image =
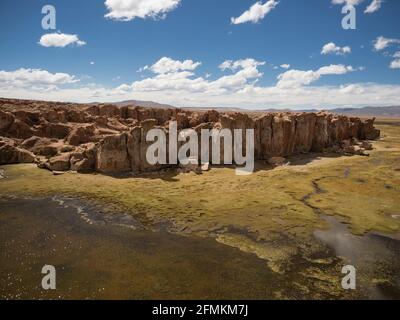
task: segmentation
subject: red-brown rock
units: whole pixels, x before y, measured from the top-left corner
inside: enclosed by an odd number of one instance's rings
[[[0,165],[8,164],[25,163],[33,163],[35,160],[35,155],[27,150],[21,149],[10,144],[3,144],[5,145],[0,145]]]
[[[49,160],[48,167],[51,171],[66,171],[70,170],[70,160],[71,156],[69,153],[65,153],[58,156],[54,157]]]
[[[208,111],[191,111],[174,108],[146,108],[134,106],[120,106],[108,104],[87,105],[19,100],[0,99],[0,158],[3,163],[33,162],[36,156],[39,167],[47,167],[55,171],[71,170],[81,172],[90,172],[95,171],[109,173],[131,172],[138,173],[161,169],[161,165],[153,166],[147,163],[146,156],[147,148],[151,143],[146,142],[146,136],[149,130],[156,127],[166,130],[170,121],[177,121],[179,129],[192,128],[199,132],[203,129],[229,130],[242,129],[244,133],[242,151],[245,152],[246,129],[254,129],[255,156],[257,160],[268,160],[275,157],[285,157],[301,153],[330,151],[352,154],[365,154],[364,150],[372,148],[362,140],[374,140],[380,137],[380,131],[374,127],[374,119],[364,120],[354,117],[337,116],[326,112],[312,113],[248,113]],[[224,158],[223,138],[221,144],[221,157]]]
[[[88,124],[84,125],[81,125],[76,127],[72,129],[67,139],[67,142],[71,145],[78,146],[78,145],[90,142],[94,140],[95,132],[96,127],[92,124]]]

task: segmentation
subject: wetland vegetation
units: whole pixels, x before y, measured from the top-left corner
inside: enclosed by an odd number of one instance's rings
[[[282,299],[400,298],[400,130],[399,121],[378,120],[378,128],[382,130],[382,139],[375,143],[369,157],[342,157],[318,154],[290,158],[290,165],[276,168],[258,162],[256,172],[249,176],[236,176],[231,168],[214,168],[200,175],[194,173],[178,174],[172,171],[134,177],[117,177],[95,174],[86,175],[71,173],[56,175],[29,164],[2,166],[4,179],[0,179],[0,226],[2,238],[1,297],[6,298],[164,298],[227,298]],[[29,276],[30,272],[44,262],[59,266],[60,289],[54,294],[44,293],[38,287],[41,274]],[[341,287],[341,267],[350,263],[355,264],[358,272],[358,287],[356,291],[344,291]],[[15,285],[19,278],[26,282],[25,291]]]

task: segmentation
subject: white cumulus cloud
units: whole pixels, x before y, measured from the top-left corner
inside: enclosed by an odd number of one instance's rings
[[[400,39],[391,39],[380,36],[379,38],[378,36],[374,43],[374,47],[376,51],[380,51],[385,49],[389,46],[393,44],[398,44],[400,43]]]
[[[331,42],[324,45],[321,52],[322,55],[334,54],[339,55],[344,55],[350,53],[351,53],[351,49],[349,46],[341,47],[332,42]]]
[[[400,59],[395,59],[395,60],[391,62],[390,67],[392,69],[400,69]]]
[[[302,70],[289,70],[281,74],[277,78],[278,80],[277,87],[282,88],[294,88],[303,86],[308,85],[320,79],[324,75],[339,75],[354,71],[354,69],[352,66],[338,65],[331,65],[327,66],[324,66],[315,71],[313,70],[304,71]]]
[[[163,57],[149,68],[155,75],[155,76],[138,81],[136,81],[129,85],[122,85],[117,90],[128,91],[151,92],[170,91],[201,92],[211,94],[215,94],[225,92],[233,92],[236,90],[242,89],[247,85],[251,85],[264,74],[257,69],[266,63],[254,60],[256,59],[244,59],[235,61],[231,60],[227,60],[218,67],[224,71],[229,70],[233,74],[225,75],[213,81],[208,80],[209,77],[196,77],[193,71],[202,63],[191,60],[181,61]]]
[[[45,47],[65,47],[69,45],[74,45],[81,46],[86,45],[85,41],[80,40],[78,36],[74,34],[54,33],[49,33],[51,34],[46,34],[41,37],[39,41],[39,44]]]
[[[264,4],[260,1],[257,2],[244,12],[238,17],[236,18],[232,17],[231,19],[231,23],[234,24],[240,24],[249,22],[256,23],[263,19],[269,13],[277,6],[279,2],[274,0],[268,0],[268,1],[264,3]]]
[[[151,18],[155,19],[160,18],[165,18],[166,14],[179,6],[181,0],[106,0],[105,5],[109,12],[104,16],[111,19],[124,21],[128,21],[132,20],[136,18],[143,18],[141,19]]]
[[[265,62],[261,62],[254,59],[246,59],[238,60],[236,61],[228,60],[222,63],[219,67],[223,71],[228,69],[235,73],[230,75],[224,76],[214,81],[209,83],[209,87],[216,90],[236,90],[241,87],[248,85],[250,80],[256,80],[264,75],[258,69],[259,66],[265,65]]]
[[[130,83],[126,82],[114,87],[108,87],[94,83],[81,82],[72,75],[64,73],[53,73],[45,70],[35,69],[20,69],[13,71],[0,71],[0,96],[9,98],[32,99],[89,103],[95,101],[104,103],[128,100],[156,101],[181,107],[218,107],[254,109],[282,108],[305,109],[327,109],[341,106],[342,107],[400,105],[400,84],[387,85],[378,83],[347,83],[340,82],[341,75],[354,71],[363,69],[344,65],[329,65],[309,70],[285,70],[276,80],[275,84],[265,85],[258,81],[264,76],[260,69],[266,63],[255,59],[229,60],[221,63],[220,67],[225,74],[216,79],[195,75],[196,71],[205,74],[192,66],[197,62],[187,63],[171,59],[177,67],[163,69],[161,74],[149,69],[153,74],[145,78]],[[340,84],[333,85],[313,84],[319,79],[328,75],[335,75]],[[392,67],[399,67],[399,62],[395,62]],[[113,80],[120,80],[119,76]]]
[[[181,61],[172,59],[167,57],[163,57],[158,61],[150,67],[146,66],[140,69],[138,69],[143,71],[149,68],[149,69],[155,73],[159,74],[163,74],[168,73],[180,71],[192,71],[194,70],[201,65],[201,63],[190,60]]]
[[[321,75],[338,75],[343,74],[354,71],[354,69],[352,66],[336,65],[328,65],[330,66],[325,66],[318,69],[317,73],[319,73]]]
[[[21,68],[14,71],[0,71],[0,85],[3,87],[48,87],[67,84],[71,84],[80,81],[73,76],[66,73],[51,73],[45,70],[39,69],[29,69]]]
[[[365,10],[364,13],[373,13],[379,10],[381,7],[383,1],[381,0],[373,0],[370,4]]]
[[[289,69],[290,68],[290,64],[281,64],[280,67],[284,69]]]
[[[353,95],[357,94],[361,94],[365,93],[365,91],[364,86],[359,85],[355,84],[352,84],[348,85],[344,85],[340,86],[340,92],[346,94],[353,94]]]
[[[257,68],[259,66],[265,65],[265,62],[256,61],[256,60],[248,58],[249,59],[244,59],[235,61],[231,60],[227,60],[220,64],[219,67],[222,71],[224,71],[228,69],[234,71],[240,68],[245,69],[253,68]]]

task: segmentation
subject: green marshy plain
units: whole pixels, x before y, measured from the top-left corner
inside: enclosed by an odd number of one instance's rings
[[[68,271],[59,271],[61,289],[57,293],[43,293],[29,274],[33,271],[19,266],[18,276],[29,284],[25,291],[9,285],[10,280],[1,276],[0,297],[5,298],[167,298],[230,298],[281,299],[400,298],[399,278],[400,264],[399,242],[400,228],[400,121],[383,120],[378,122],[383,138],[375,143],[370,157],[340,157],[325,155],[311,155],[292,158],[290,166],[273,169],[260,163],[252,176],[236,176],[234,170],[229,168],[215,168],[201,175],[170,172],[138,177],[113,177],[101,175],[83,175],[70,173],[58,176],[30,165],[3,166],[6,178],[0,180],[0,229],[4,239],[2,251],[7,257],[2,264],[2,274],[14,274],[13,264],[21,263],[12,251],[15,246],[22,254],[28,249],[32,251],[32,258],[25,257],[24,265],[38,265],[48,257]],[[107,223],[88,223],[79,218],[72,206],[66,208],[51,201],[54,196],[60,199],[75,199],[89,216],[100,210],[102,215],[107,216]],[[358,271],[358,290],[350,292],[341,289],[341,267],[354,262]],[[120,227],[120,213],[128,215],[136,221],[135,228]],[[49,240],[43,249],[36,239],[38,234],[56,234],[56,240]],[[63,254],[62,245],[71,242],[71,250]],[[41,228],[41,220],[47,220],[48,229]],[[337,243],[334,232],[346,240]],[[24,197],[37,198],[42,200],[17,200]]]

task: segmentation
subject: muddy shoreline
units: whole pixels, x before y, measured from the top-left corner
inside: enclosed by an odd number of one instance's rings
[[[1,252],[2,258],[0,282],[0,299],[191,299],[195,298],[214,299],[243,299],[247,298],[260,299],[273,298],[273,290],[267,290],[271,283],[271,272],[266,268],[264,263],[253,256],[219,244],[211,240],[182,237],[164,232],[153,232],[141,229],[131,229],[130,223],[122,225],[119,218],[106,224],[88,218],[71,205],[60,205],[51,199],[4,199],[0,201]],[[58,271],[58,289],[53,292],[46,292],[40,288],[41,268],[44,264],[53,264]]]
[[[153,299],[157,298],[180,299],[315,299],[347,298],[400,299],[399,288],[386,281],[363,287],[357,293],[337,292],[330,294],[326,287],[315,285],[319,282],[329,284],[328,280],[305,274],[311,268],[319,267],[318,275],[326,268],[330,269],[341,261],[357,262],[341,251],[336,239],[350,236],[340,223],[333,218],[329,221],[333,228],[326,230],[315,230],[315,237],[329,247],[325,252],[321,252],[308,261],[300,254],[293,256],[288,263],[287,273],[281,274],[272,271],[263,260],[253,254],[243,252],[230,246],[220,244],[211,238],[203,238],[173,234],[164,229],[147,228],[129,215],[120,213],[111,214],[100,212],[98,207],[76,198],[55,196],[50,198],[20,198],[2,196],[0,200],[0,223],[3,259],[8,263],[2,264],[0,294],[1,299],[96,299],[100,298]],[[62,285],[55,295],[39,289],[40,272],[39,263],[53,264],[61,270],[59,276]],[[135,272],[141,273],[140,295],[136,290],[137,283],[121,287],[117,280],[126,276],[129,284]],[[353,250],[362,257],[365,253],[356,246]],[[176,288],[186,287],[185,294]],[[369,242],[365,243],[359,239],[361,244],[370,246]],[[154,265],[149,268],[146,260]],[[118,251],[118,257],[111,258]],[[294,264],[301,266],[293,269]],[[372,241],[369,235],[366,241]],[[86,274],[84,281],[81,274]]]

